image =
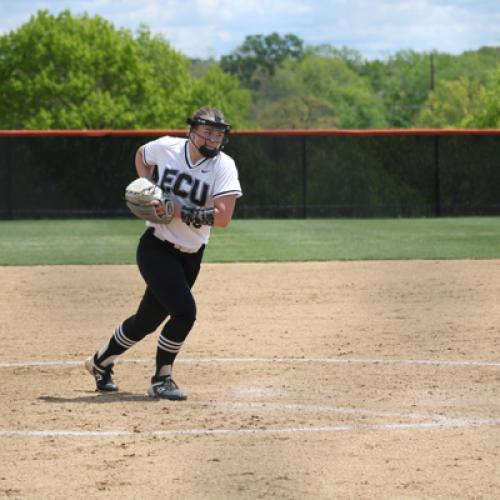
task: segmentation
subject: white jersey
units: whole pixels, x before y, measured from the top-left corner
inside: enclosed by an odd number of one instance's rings
[[[166,136],[145,144],[143,151],[143,160],[150,167],[157,166],[156,184],[171,195],[178,205],[199,208],[210,208],[214,206],[214,200],[219,197],[227,195],[235,195],[240,198],[242,192],[234,159],[222,152],[210,159],[205,158],[193,165],[189,155],[188,139]],[[209,240],[211,227],[204,225],[196,229],[192,224],[188,226],[180,218],[175,218],[168,224],[157,224],[146,221],[147,225],[155,228],[155,235],[159,238],[193,251],[197,250]]]

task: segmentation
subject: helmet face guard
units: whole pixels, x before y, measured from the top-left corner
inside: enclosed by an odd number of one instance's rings
[[[228,134],[231,128],[230,124],[225,123],[222,113],[214,109],[209,108],[205,108],[199,111],[192,117],[187,119],[187,122],[192,128],[200,125],[204,125],[216,128],[216,129],[224,131],[224,137],[219,147],[214,149],[208,148],[205,144],[199,147],[195,146],[204,157],[209,158],[215,157],[224,147],[228,142]]]

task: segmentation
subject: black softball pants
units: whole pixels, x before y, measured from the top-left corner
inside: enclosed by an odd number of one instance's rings
[[[185,339],[191,330],[196,319],[196,305],[191,289],[195,282],[199,272],[204,250],[204,246],[196,253],[184,253],[175,248],[171,243],[163,241],[154,236],[154,229],[149,227],[140,239],[137,250],[137,263],[141,274],[147,285],[144,295],[136,313],[122,323],[123,332],[127,338],[135,342],[140,340],[157,329],[168,316],[169,318],[161,332],[158,342],[156,362],[157,373],[162,366],[172,364]]]

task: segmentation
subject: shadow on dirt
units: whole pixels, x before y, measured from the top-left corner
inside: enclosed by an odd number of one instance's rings
[[[155,402],[160,400],[158,399],[152,398],[144,394],[140,394],[125,392],[121,392],[119,393],[94,393],[83,396],[68,397],[46,396],[40,396],[38,400],[49,403],[104,403],[127,402]]]

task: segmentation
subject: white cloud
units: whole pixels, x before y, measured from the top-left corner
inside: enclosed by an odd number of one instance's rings
[[[500,5],[493,13],[480,8],[482,1],[474,2],[474,9],[471,2],[462,1],[459,5],[447,0],[429,0],[395,1],[383,0],[372,2],[364,0],[355,0],[344,5],[340,16],[332,16],[331,20],[318,20],[315,32],[310,38],[316,42],[329,43],[354,47],[368,57],[384,57],[388,51],[394,52],[404,48],[412,48],[419,51],[435,49],[455,53],[482,45],[498,43],[500,35]]]
[[[367,57],[380,57],[403,48],[412,48],[419,51],[435,49],[455,53],[485,45],[498,45],[500,41],[500,0],[291,0],[274,2],[267,0],[139,0],[53,0],[49,1],[37,0],[0,1],[0,32],[5,32],[18,27],[41,7],[56,13],[68,7],[76,14],[85,11],[92,15],[97,14],[109,20],[116,26],[134,30],[142,23],[147,24],[153,33],[160,32],[180,51],[192,57],[220,56],[234,50],[248,35],[267,34],[275,31],[281,34],[294,33],[308,45],[326,43],[338,46],[345,45],[358,50]]]

